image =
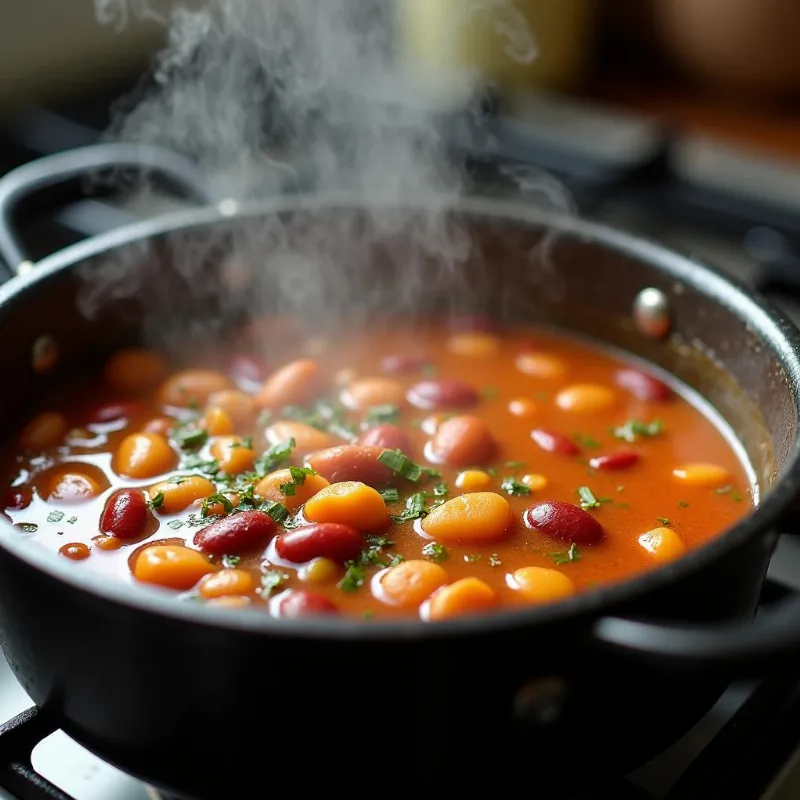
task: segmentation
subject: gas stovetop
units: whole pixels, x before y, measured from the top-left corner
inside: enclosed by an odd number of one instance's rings
[[[771,291],[796,321],[800,322],[800,211],[796,210],[800,171],[795,165],[776,163],[761,154],[738,151],[722,143],[665,132],[657,121],[556,98],[530,95],[518,99],[509,114],[491,115],[487,122],[494,133],[480,152],[463,152],[457,138],[452,141],[453,151],[468,161],[477,192],[535,198],[527,190],[526,178],[543,169],[556,176],[569,191],[578,210],[588,217],[643,234],[682,251],[693,253],[751,285]],[[696,800],[720,797],[742,800],[797,800],[800,796],[800,674],[771,677],[755,683],[733,684],[707,716],[672,747],[628,776],[617,776],[571,800]],[[62,732],[52,732],[41,717],[25,711],[32,705],[4,662],[0,660],[0,797],[20,800],[157,800],[159,794],[89,754]],[[39,156],[94,142],[107,122],[108,97],[95,97],[64,110],[36,108],[27,110],[0,134],[0,172]],[[34,260],[77,239],[158,211],[108,201],[82,200],[25,226]],[[764,603],[788,591],[800,591],[800,540],[785,536],[773,558]]]

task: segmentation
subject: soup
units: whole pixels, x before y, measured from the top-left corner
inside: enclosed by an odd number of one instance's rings
[[[692,394],[614,353],[551,331],[469,325],[461,330],[433,324],[308,340],[298,332],[270,340],[270,364],[240,350],[209,363],[169,364],[155,352],[132,348],[111,355],[101,374],[77,384],[31,418],[5,456],[10,478],[3,511],[22,536],[72,562],[88,585],[104,576],[160,589],[176,601],[207,603],[287,618],[338,614],[362,618],[415,617],[430,623],[462,615],[555,602],[663,565],[708,542],[748,513],[757,499],[748,471],[731,439]]]

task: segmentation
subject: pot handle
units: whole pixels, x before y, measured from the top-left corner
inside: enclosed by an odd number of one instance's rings
[[[190,161],[171,151],[154,146],[129,143],[104,143],[69,150],[35,160],[14,169],[0,179],[0,257],[16,276],[24,272],[30,265],[23,246],[16,232],[15,217],[23,201],[31,199],[45,200],[50,195],[49,203],[58,200],[51,195],[73,195],[80,190],[80,181],[88,176],[101,171],[135,171],[149,173],[174,194],[202,205],[216,202],[206,182]]]
[[[634,661],[650,667],[707,670],[725,669],[735,677],[744,678],[789,664],[796,664],[800,651],[800,594],[792,592],[781,599],[762,607],[754,620],[723,623],[678,626],[614,617],[602,618],[594,625],[593,639],[626,659],[626,663]]]

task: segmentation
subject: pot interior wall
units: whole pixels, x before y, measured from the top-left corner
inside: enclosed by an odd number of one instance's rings
[[[451,212],[434,215],[337,209],[314,213],[287,211],[191,227],[124,246],[48,276],[31,291],[19,293],[0,310],[6,345],[0,356],[3,374],[16,376],[0,397],[0,407],[6,419],[31,412],[68,376],[95,366],[100,357],[118,345],[139,340],[194,361],[245,319],[274,314],[301,315],[308,334],[334,335],[337,325],[390,325],[399,331],[397,317],[415,318],[431,315],[479,314],[566,328],[612,344],[661,365],[705,396],[737,433],[754,467],[762,491],[767,491],[786,460],[797,435],[797,412],[788,376],[776,351],[776,334],[764,320],[743,318],[733,292],[701,289],[677,279],[666,256],[660,263],[631,255],[578,234],[504,218]],[[670,298],[673,321],[672,335],[661,342],[638,333],[630,316],[636,295],[645,287],[658,287]],[[32,353],[41,336],[51,336],[60,349],[56,367],[44,377],[32,370]]]

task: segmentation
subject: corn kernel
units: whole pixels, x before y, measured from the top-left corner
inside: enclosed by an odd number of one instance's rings
[[[684,483],[693,486],[702,486],[711,487],[723,485],[730,480],[730,475],[726,469],[717,465],[705,463],[692,463],[673,469],[673,476]]]
[[[302,570],[300,576],[303,581],[313,584],[322,584],[333,580],[339,576],[339,568],[333,560],[321,557],[313,560]]]
[[[663,563],[666,563],[682,556],[686,551],[686,546],[676,532],[670,528],[664,527],[658,527],[640,535],[638,539],[639,544],[653,560]]]
[[[467,492],[478,491],[487,487],[491,482],[491,477],[487,472],[480,470],[467,470],[460,473],[457,477],[455,483],[457,488],[462,489]]]
[[[520,482],[529,488],[533,491],[540,491],[546,488],[548,484],[546,477],[540,474],[527,474],[522,477]]]

